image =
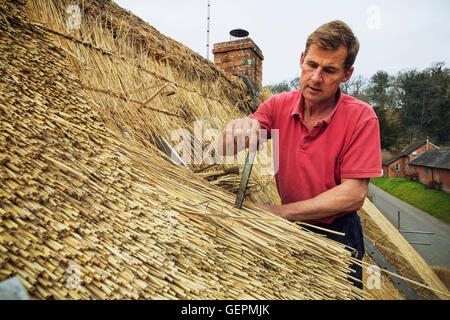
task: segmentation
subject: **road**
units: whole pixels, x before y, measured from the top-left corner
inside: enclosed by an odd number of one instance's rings
[[[434,217],[429,214],[410,205],[400,200],[372,184],[369,184],[368,196],[374,204],[392,224],[396,227],[398,226],[398,211],[400,211],[400,230],[412,230],[419,231],[434,232],[434,235],[424,234],[417,234],[401,233],[408,242],[430,243],[430,245],[411,244],[430,266],[442,266],[450,269],[450,224]]]

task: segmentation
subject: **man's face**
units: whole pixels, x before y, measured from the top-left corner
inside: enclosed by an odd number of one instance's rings
[[[347,56],[347,49],[342,45],[335,51],[323,49],[315,45],[311,45],[306,56],[302,51],[301,58],[301,71],[300,86],[304,97],[307,102],[314,103],[323,103],[333,98],[341,82],[345,82],[349,80],[353,72],[353,66],[346,72],[344,68],[344,63]]]

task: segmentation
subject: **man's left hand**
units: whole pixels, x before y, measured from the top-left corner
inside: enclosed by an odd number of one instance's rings
[[[255,206],[259,208],[272,213],[276,215],[281,217],[286,218],[284,213],[282,209],[282,206],[278,205],[266,205],[262,204],[254,203]]]

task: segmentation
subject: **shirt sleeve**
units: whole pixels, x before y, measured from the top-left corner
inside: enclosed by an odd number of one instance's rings
[[[363,178],[380,177],[382,176],[381,155],[379,123],[377,117],[372,117],[357,128],[353,134],[346,148],[340,158],[340,172],[341,178]]]
[[[272,97],[261,104],[255,112],[249,116],[250,118],[258,120],[261,128],[262,129],[266,130],[267,135],[267,139],[271,139],[271,130],[273,127],[273,106],[274,98]]]

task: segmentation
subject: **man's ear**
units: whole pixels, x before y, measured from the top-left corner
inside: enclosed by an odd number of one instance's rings
[[[348,70],[344,73],[344,76],[342,80],[340,81],[343,83],[347,82],[351,77],[353,73],[354,69],[353,65],[352,67],[348,68],[350,69]]]
[[[303,64],[304,60],[304,53],[302,50],[300,60],[300,66]]]

